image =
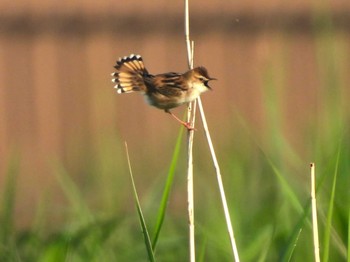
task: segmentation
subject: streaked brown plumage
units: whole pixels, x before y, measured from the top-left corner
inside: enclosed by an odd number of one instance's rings
[[[143,63],[142,57],[141,56],[133,54],[127,57],[120,58],[115,65],[116,72],[112,73],[113,78],[112,81],[117,84],[115,86],[118,94],[136,92],[140,92],[144,94],[148,103],[151,105],[164,110],[169,113],[189,129],[192,129],[188,123],[184,122],[179,119],[169,111],[170,109],[195,100],[200,94],[210,89],[208,82],[216,79],[209,77],[207,70],[203,67],[197,67],[182,74],[173,72],[155,75],[149,74]]]

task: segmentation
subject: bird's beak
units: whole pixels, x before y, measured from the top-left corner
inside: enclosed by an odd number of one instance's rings
[[[209,78],[209,80],[204,84],[211,90],[213,89],[208,85],[209,81],[214,80],[218,80],[215,78]]]

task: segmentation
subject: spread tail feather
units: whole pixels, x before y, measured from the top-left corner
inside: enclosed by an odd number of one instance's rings
[[[149,74],[148,73],[144,66],[143,61],[141,56],[132,54],[132,55],[121,58],[117,61],[115,66],[116,72],[112,73],[113,78],[112,81],[116,84],[115,86],[118,94],[124,93],[128,93],[136,91],[146,92],[146,88],[143,77]]]

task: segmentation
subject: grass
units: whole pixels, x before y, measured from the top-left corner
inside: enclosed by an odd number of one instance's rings
[[[283,63],[266,68],[264,79],[264,108],[270,122],[264,131],[264,142],[257,138],[256,131],[239,115],[235,121],[234,139],[228,141],[219,154],[223,177],[241,261],[314,261],[308,171],[310,161],[316,162],[316,193],[318,208],[321,261],[350,261],[350,211],[349,181],[350,167],[350,147],[348,115],[337,103],[341,98],[341,76],[336,69],[340,64],[334,53],[331,31],[326,34],[316,34],[315,39],[322,78],[321,82],[323,92],[317,94],[320,104],[314,124],[300,127],[306,130],[302,139],[305,148],[314,159],[301,159],[289,143],[283,132],[283,101],[277,91],[282,92],[285,87]],[[58,161],[51,166],[66,200],[64,208],[51,201],[37,209],[39,219],[26,230],[16,228],[16,196],[18,192],[17,179],[20,174],[20,160],[15,154],[8,164],[6,180],[2,187],[0,242],[0,261],[146,261],[148,257],[146,246],[150,247],[150,240],[145,244],[142,233],[146,228],[153,245],[155,261],[188,261],[187,216],[184,206],[186,201],[184,180],[185,158],[181,147],[181,137],[174,142],[175,148],[169,166],[158,172],[169,174],[158,179],[155,173],[133,173],[140,203],[136,211],[133,204],[133,194],[126,163],[124,149],[116,136],[107,139],[98,152],[88,176],[83,179],[92,181],[87,189],[74,179],[75,174]],[[195,157],[196,244],[198,261],[232,261],[232,254],[215,179],[205,154],[206,146],[197,145],[196,150],[202,153]],[[63,221],[54,224],[50,213],[58,208],[64,214]],[[132,161],[134,152],[130,151],[132,165],[146,166],[147,162],[138,164]],[[142,211],[143,221],[141,230],[139,218]]]
[[[147,251],[148,259],[150,262],[154,262],[155,261],[155,257],[154,253],[155,249],[156,241],[152,243],[150,237],[149,230],[147,229],[147,225],[143,214],[137,191],[132,172],[132,166],[131,168],[130,158],[128,150],[127,143],[125,143],[127,158],[132,185],[134,194],[135,203],[139,219],[140,224],[144,238],[145,246]],[[163,217],[163,213],[162,211],[159,217]],[[154,235],[158,236],[158,233]],[[155,231],[158,232],[160,231]]]
[[[226,174],[233,173],[240,178],[224,176],[226,187],[233,189],[228,191],[233,219],[236,223],[237,239],[243,261],[299,261],[303,258],[313,261],[312,233],[310,223],[310,207],[306,184],[301,186],[305,189],[300,191],[298,183],[292,182],[293,176],[271,158],[270,154],[251,141],[250,148],[245,155],[231,154],[237,160],[225,166]],[[9,163],[7,182],[2,190],[4,192],[1,213],[2,228],[1,233],[1,261],[102,261],[145,261],[147,257],[146,251],[136,213],[130,211],[126,214],[117,209],[106,217],[83,198],[84,194],[62,166],[56,164],[54,170],[68,201],[66,222],[51,233],[40,232],[40,224],[26,231],[16,231],[15,226],[14,208],[16,200],[16,178],[18,174],[18,160]],[[321,255],[325,261],[328,256],[333,261],[345,261],[348,250],[347,235],[349,208],[347,196],[349,167],[348,158],[350,151],[347,143],[343,142],[335,152],[334,157],[329,157],[319,154],[315,162],[320,163],[317,173],[317,195],[321,217],[319,222],[320,228]],[[213,178],[203,176],[197,185],[196,223],[199,261],[232,261],[232,256],[218,194],[215,188],[209,191],[208,187],[214,187]],[[164,219],[155,255],[157,261],[171,261],[186,260],[188,256],[186,211],[174,217],[169,209]],[[143,196],[154,193],[147,192],[140,196],[141,205],[145,210],[144,215],[151,228],[159,228],[159,218],[164,215],[157,214],[157,208],[144,202]],[[151,199],[163,208],[166,201]],[[166,178],[163,182],[156,185],[161,192]],[[253,171],[254,176],[241,177]],[[169,169],[174,173],[174,161]],[[254,169],[250,170],[254,161]]]

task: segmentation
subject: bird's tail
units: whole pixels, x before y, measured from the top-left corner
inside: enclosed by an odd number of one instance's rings
[[[144,76],[148,76],[148,73],[144,66],[143,61],[141,56],[132,54],[132,55],[121,58],[117,61],[115,66],[116,72],[112,73],[113,78],[112,81],[116,84],[115,86],[118,94],[124,93],[128,93],[136,91],[146,92],[146,88],[144,80]]]

